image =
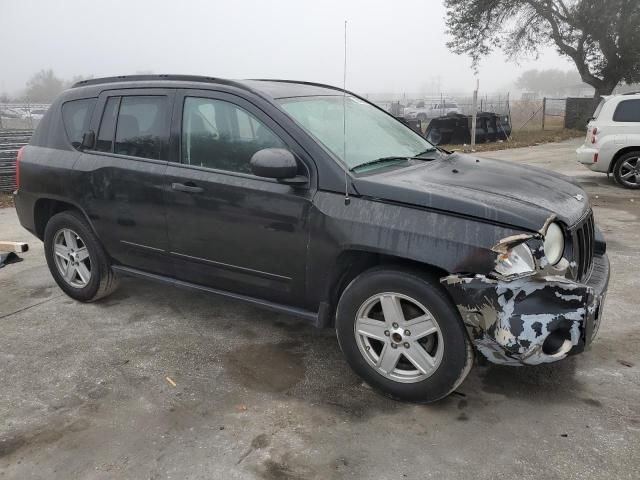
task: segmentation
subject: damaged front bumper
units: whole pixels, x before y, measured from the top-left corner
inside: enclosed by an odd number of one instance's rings
[[[449,275],[441,280],[455,302],[478,353],[493,363],[512,365],[529,365],[558,361],[569,355],[583,351],[591,342],[599,329],[609,277],[609,259],[605,254],[594,256],[593,269],[586,283],[580,283],[560,276],[533,276],[511,281],[501,281],[481,275]]]

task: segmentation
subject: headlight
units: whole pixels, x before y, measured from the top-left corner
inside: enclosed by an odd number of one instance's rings
[[[519,277],[531,274],[535,271],[535,263],[530,248],[524,243],[519,244],[510,248],[504,253],[499,253],[496,262],[495,271],[502,276],[507,278],[514,277]]]
[[[556,223],[551,223],[546,230],[544,241],[544,250],[547,260],[551,265],[555,265],[561,260],[564,250],[564,243],[565,245],[564,235],[561,227]]]

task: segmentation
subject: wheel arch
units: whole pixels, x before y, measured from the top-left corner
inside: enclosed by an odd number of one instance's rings
[[[328,283],[320,311],[319,326],[326,327],[333,327],[335,323],[335,315],[337,304],[344,289],[360,274],[373,268],[382,266],[399,269],[411,270],[422,275],[430,277],[436,281],[447,275],[447,271],[438,266],[389,254],[354,248],[342,251],[337,257],[328,279]]]
[[[44,240],[44,234],[46,226],[50,219],[55,215],[62,212],[71,210],[76,211],[83,216],[93,231],[93,226],[84,211],[76,205],[67,201],[53,198],[43,197],[35,201],[33,210],[35,231],[36,235],[40,240]]]

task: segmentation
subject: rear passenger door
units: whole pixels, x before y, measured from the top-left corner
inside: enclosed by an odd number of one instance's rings
[[[175,93],[174,89],[128,89],[102,92],[92,119],[92,128],[96,133],[95,148],[84,151],[75,166],[76,185],[79,202],[85,209],[106,249],[116,262],[129,267],[170,276],[172,270],[166,254],[168,245],[164,196],[164,176],[168,162],[170,121]]]

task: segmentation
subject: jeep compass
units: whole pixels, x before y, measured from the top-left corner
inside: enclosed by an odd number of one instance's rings
[[[333,327],[348,364],[369,384],[392,398],[428,403],[445,397],[462,383],[476,359],[515,366],[554,362],[587,349],[599,329],[609,274],[605,242],[595,223],[586,193],[572,180],[544,170],[440,150],[387,113],[357,95],[327,85],[279,80],[235,80],[177,75],[146,75],[85,80],[73,85],[50,106],[29,143],[18,155],[16,206],[21,224],[44,242],[46,259],[53,278],[67,295],[85,303],[103,298],[116,288],[119,276],[128,275],[206,291],[300,317],[319,327]]]

